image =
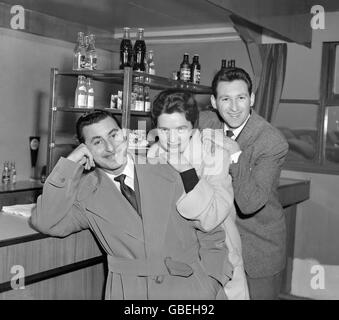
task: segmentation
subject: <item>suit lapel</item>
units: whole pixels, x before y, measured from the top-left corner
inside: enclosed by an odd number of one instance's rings
[[[90,199],[85,206],[87,210],[109,223],[114,227],[122,231],[139,240],[143,241],[142,222],[140,217],[110,179],[101,169],[97,169],[98,177],[98,182]]]
[[[261,127],[261,122],[260,118],[252,108],[251,115],[246,124],[240,133],[236,140],[242,150],[247,148],[250,144],[251,145],[256,138]]]
[[[174,176],[165,174],[169,171],[168,165],[136,165],[136,171],[138,178],[141,203],[141,211],[144,230],[144,235],[146,246],[147,255],[149,256],[153,254],[161,254],[170,215],[173,209],[175,190],[175,180]]]

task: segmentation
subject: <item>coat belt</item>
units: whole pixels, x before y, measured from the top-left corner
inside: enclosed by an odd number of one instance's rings
[[[192,253],[179,261],[170,257],[163,257],[145,258],[132,259],[126,258],[114,257],[110,255],[107,256],[108,266],[110,272],[117,273],[125,275],[142,276],[172,275],[173,276],[189,277],[193,274],[193,270],[190,265],[198,260],[198,256],[196,254],[192,255]]]

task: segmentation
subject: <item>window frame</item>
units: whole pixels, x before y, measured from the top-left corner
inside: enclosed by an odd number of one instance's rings
[[[325,163],[326,157],[326,143],[327,135],[328,113],[328,109],[332,106],[339,107],[339,93],[333,93],[336,49],[339,44],[339,42],[323,42],[322,53],[321,70],[320,85],[319,100],[303,99],[280,99],[280,103],[308,104],[319,105],[317,125],[318,135],[318,142],[316,146],[316,156],[313,162],[309,162],[286,160],[283,166],[283,170],[299,171],[317,173],[339,175],[339,164],[333,164]]]

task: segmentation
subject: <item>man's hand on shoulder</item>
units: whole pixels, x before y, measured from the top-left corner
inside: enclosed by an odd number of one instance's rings
[[[95,167],[94,159],[92,154],[86,145],[82,143],[66,158],[70,160],[81,165],[83,165],[86,170],[90,170],[93,167]]]

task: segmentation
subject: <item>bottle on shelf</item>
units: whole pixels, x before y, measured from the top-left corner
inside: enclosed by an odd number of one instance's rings
[[[201,66],[199,62],[199,55],[195,54],[193,57],[193,60],[191,65],[190,76],[191,77],[190,81],[195,84],[200,84]]]
[[[144,29],[142,28],[138,28],[137,40],[135,41],[133,53],[134,53],[133,64],[133,70],[141,72],[145,72],[146,70],[145,62],[146,52],[146,45],[144,39]]]
[[[155,71],[154,53],[154,51],[153,50],[149,50],[147,54],[146,65],[146,71],[148,74],[155,75],[156,72]]]
[[[190,71],[189,54],[187,53],[185,53],[183,57],[183,60],[181,64],[180,65],[180,80],[182,80],[185,82],[189,82],[190,80]]]
[[[86,80],[85,76],[80,76],[82,75],[78,76],[78,80],[77,87],[75,93],[75,99],[74,108],[86,108],[87,106],[87,97]]]
[[[17,183],[16,182],[17,175],[16,170],[15,162],[13,162],[15,161],[11,162],[10,173],[10,182],[13,184]]]
[[[132,44],[130,38],[130,30],[129,26],[124,28],[123,38],[120,44],[120,69],[124,69],[124,67],[131,67],[132,65],[132,55],[133,51]]]
[[[138,86],[136,99],[135,110],[140,111],[144,111],[144,99],[143,88],[142,86]]]
[[[150,93],[150,88],[147,86],[145,86],[144,89],[144,111],[146,112],[150,112],[151,110]]]
[[[90,70],[96,70],[97,68],[97,55],[95,47],[95,38],[94,34],[89,34],[87,38],[88,40],[88,44],[86,50],[86,68]]]
[[[230,68],[234,68],[235,66],[235,61],[236,60],[232,59],[228,61],[228,63],[227,67]]]
[[[132,88],[131,97],[130,110],[136,110],[136,103],[139,89],[137,88],[140,87],[136,84],[133,84]]]
[[[78,32],[77,41],[76,45],[73,52],[73,64],[72,69],[75,70],[81,70],[83,67],[84,69],[85,61],[85,56],[86,52],[84,44],[84,33],[82,32]]]
[[[86,82],[87,96],[87,108],[94,108],[94,90],[93,83],[91,78],[87,78]]]
[[[226,70],[227,69],[227,65],[226,64],[227,60],[226,59],[222,59],[221,64],[221,69],[219,70]]]
[[[5,184],[9,183],[10,181],[10,176],[9,165],[7,161],[6,162],[5,160],[3,169],[2,174],[2,183]]]

